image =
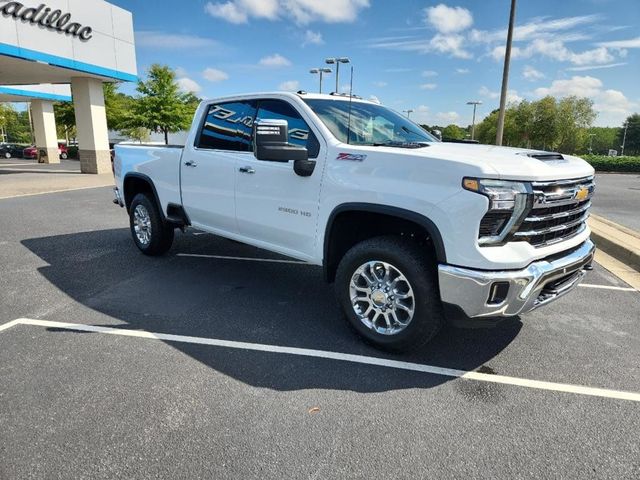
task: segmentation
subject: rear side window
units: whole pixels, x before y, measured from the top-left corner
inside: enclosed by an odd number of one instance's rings
[[[270,99],[270,100],[260,100],[257,116],[258,119],[282,119],[287,120],[288,126],[289,142],[293,144],[306,147],[310,158],[317,158],[320,146],[318,141],[315,135],[306,122],[292,105],[285,101]]]
[[[241,102],[230,102],[210,105],[200,132],[196,147],[204,149],[211,149],[235,151],[252,151],[252,131],[256,110],[255,101],[243,101]]]

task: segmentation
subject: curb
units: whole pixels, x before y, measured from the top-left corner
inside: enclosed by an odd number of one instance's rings
[[[588,221],[591,231],[591,235],[599,249],[640,273],[640,233],[617,224],[597,215],[592,214]]]

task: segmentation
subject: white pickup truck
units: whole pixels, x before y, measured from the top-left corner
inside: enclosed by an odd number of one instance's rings
[[[583,160],[571,156],[524,149],[440,142],[409,119],[384,106],[348,96],[296,93],[251,94],[205,101],[198,108],[185,147],[116,145],[115,151],[115,203],[127,208],[134,243],[146,255],[161,255],[171,247],[175,229],[189,226],[324,267],[327,281],[335,283],[337,298],[348,319],[357,332],[378,347],[397,350],[420,347],[431,339],[446,320],[459,324],[489,324],[498,317],[516,316],[551,302],[573,289],[590,269],[595,249],[586,222],[594,187],[594,169]]]

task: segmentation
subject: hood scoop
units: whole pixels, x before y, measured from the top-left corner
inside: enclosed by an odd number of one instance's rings
[[[523,154],[544,162],[556,162],[565,160],[562,154],[558,153],[538,152],[534,152],[530,153],[525,153]]]

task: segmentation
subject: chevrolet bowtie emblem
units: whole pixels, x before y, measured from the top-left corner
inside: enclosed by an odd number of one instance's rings
[[[580,201],[586,200],[589,194],[589,190],[586,188],[580,188],[575,194],[575,200]]]

